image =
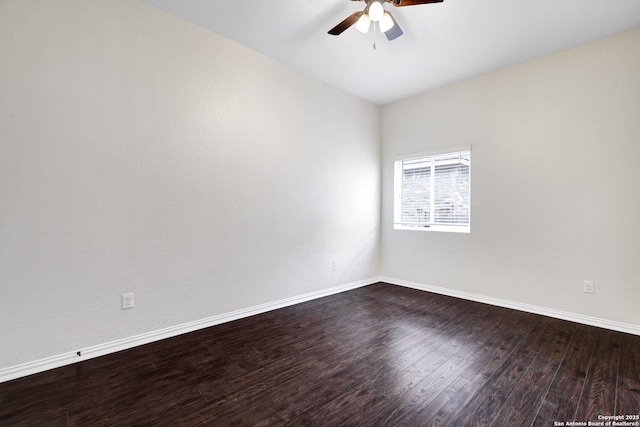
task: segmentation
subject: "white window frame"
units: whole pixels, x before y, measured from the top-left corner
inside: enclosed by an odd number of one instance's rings
[[[470,233],[471,217],[471,188],[470,184],[471,176],[471,146],[463,146],[425,152],[415,153],[395,157],[394,166],[394,230],[435,231],[465,233]],[[403,188],[403,162],[408,161],[418,161],[423,159],[426,161],[432,161],[434,157],[442,155],[448,155],[468,152],[469,158],[469,193],[467,196],[469,213],[468,220],[465,224],[444,224],[434,222],[433,215],[430,214],[430,222],[418,223],[413,223],[403,222],[402,216]],[[435,178],[435,164],[432,164],[430,171],[431,175],[429,192],[430,196],[430,212],[435,212]]]

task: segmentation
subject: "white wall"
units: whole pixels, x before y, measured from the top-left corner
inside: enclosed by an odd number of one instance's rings
[[[384,276],[489,297],[640,326],[640,271],[638,265],[640,248],[640,30],[634,31],[435,91],[383,108],[383,188],[381,272]],[[472,144],[472,214],[471,235],[393,230],[393,160],[395,155]],[[595,280],[595,295],[582,293],[582,279]]]
[[[366,279],[378,275],[380,180],[379,108],[308,77],[266,57],[144,4],[142,0],[0,0],[0,368],[27,362],[227,312]],[[121,311],[121,293],[135,292],[136,308]],[[331,261],[337,260],[339,271],[332,271]],[[362,257],[365,265],[357,267],[357,257]]]

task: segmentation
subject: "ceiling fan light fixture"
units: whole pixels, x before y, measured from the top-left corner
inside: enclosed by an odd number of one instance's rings
[[[395,25],[393,20],[391,16],[388,12],[384,12],[383,16],[382,17],[379,22],[380,31],[385,32],[386,32],[391,29]]]
[[[383,16],[385,12],[383,6],[381,2],[377,0],[370,2],[368,9],[368,15],[371,20],[371,21],[378,22]]]
[[[358,20],[355,26],[357,30],[361,32],[366,34],[367,33],[369,29],[371,24],[371,20],[367,14],[363,14]]]

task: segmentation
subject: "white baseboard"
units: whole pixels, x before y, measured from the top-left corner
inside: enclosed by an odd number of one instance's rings
[[[0,383],[97,357],[113,353],[149,343],[191,332],[213,326],[308,301],[372,284],[379,281],[378,277],[367,279],[305,294],[235,311],[142,334],[117,340],[38,360],[6,368],[0,370]]]
[[[487,304],[546,316],[578,323],[636,335],[640,335],[640,326],[568,312],[537,306],[501,299],[460,291],[439,287],[398,279],[386,277],[380,277],[379,281],[387,283],[463,299]]]
[[[380,282],[396,285],[511,309],[532,313],[588,325],[636,335],[640,335],[640,326],[537,306],[475,294],[398,279],[386,277],[375,277],[268,303],[166,328],[54,356],[6,368],[0,370],[0,383],[97,357],[198,330],[281,308]]]

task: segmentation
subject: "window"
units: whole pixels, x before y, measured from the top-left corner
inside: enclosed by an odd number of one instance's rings
[[[395,160],[394,229],[415,229],[460,232],[470,232],[470,148],[458,151],[429,155],[416,155]]]

